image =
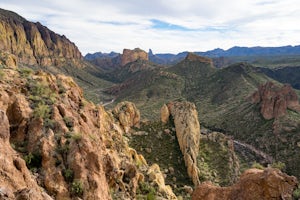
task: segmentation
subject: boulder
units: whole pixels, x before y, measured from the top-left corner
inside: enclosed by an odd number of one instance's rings
[[[296,178],[292,176],[289,176],[277,169],[267,168],[263,170],[257,169],[250,169],[244,172],[241,176],[239,181],[233,185],[228,187],[222,187],[216,186],[209,182],[203,183],[197,187],[194,191],[192,196],[192,200],[203,200],[201,199],[210,200],[245,200],[262,199],[266,200],[281,199],[292,199],[292,194],[298,183]]]

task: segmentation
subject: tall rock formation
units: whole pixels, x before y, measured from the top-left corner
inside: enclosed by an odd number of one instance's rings
[[[287,113],[287,109],[295,110],[296,111],[300,112],[300,107],[298,97],[296,93],[290,85],[285,85],[281,87],[278,86],[271,82],[267,82],[266,84],[260,86],[256,92],[251,96],[252,103],[259,103],[261,108],[261,112],[262,116],[266,119],[278,118],[285,115]]]
[[[17,57],[19,62],[22,63],[32,65],[51,66],[59,66],[65,64],[70,63],[74,65],[79,66],[82,59],[82,55],[76,46],[64,36],[59,35],[50,30],[46,27],[42,25],[38,22],[36,23],[30,22],[15,13],[6,10],[0,9],[0,51],[2,51],[13,54]]]
[[[123,53],[121,59],[121,66],[125,66],[128,63],[133,62],[137,60],[148,60],[148,53],[138,48],[133,49],[135,50],[125,49],[124,48]]]
[[[283,173],[279,169],[266,168],[265,170],[255,169],[250,169],[244,172],[241,176],[239,181],[233,185],[229,187],[223,187],[215,186],[209,182],[206,182],[198,186],[194,191],[192,196],[192,200],[203,200],[201,199],[209,200],[256,200],[260,199],[267,200],[277,200],[284,199],[291,200],[292,198],[293,191],[296,187],[298,182],[296,178]]]
[[[189,102],[171,102],[167,104],[169,112],[173,118],[175,126],[177,139],[182,153],[184,157],[185,164],[187,168],[188,175],[192,180],[195,186],[199,184],[199,170],[197,166],[197,158],[199,150],[200,134],[200,125],[198,119],[198,114],[196,108],[194,104]],[[164,105],[162,109],[163,122],[165,122],[166,117],[165,116],[166,110]]]

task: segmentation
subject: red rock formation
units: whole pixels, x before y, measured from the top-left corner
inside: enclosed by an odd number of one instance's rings
[[[279,118],[280,117],[285,115],[287,111],[287,109],[291,109],[300,112],[300,107],[298,97],[297,95],[290,85],[285,85],[281,87],[278,86],[271,82],[267,82],[266,84],[260,86],[258,90],[251,97],[252,103],[260,103],[261,109],[261,113],[265,119]]]
[[[229,187],[222,187],[214,186],[212,183],[206,182],[198,186],[194,191],[192,196],[192,200],[252,200],[273,200],[287,199],[291,200],[293,191],[298,183],[296,178],[283,173],[279,169],[266,168],[265,170],[255,169],[251,169],[244,172],[241,176],[239,181],[235,184]]]
[[[186,57],[185,60],[190,61],[196,61],[210,64],[210,66],[213,66],[213,62],[212,59],[205,57],[197,55],[193,53],[189,52]]]
[[[80,66],[79,65],[80,60],[82,60],[82,56],[80,52],[74,43],[70,42],[65,36],[61,36],[53,32],[46,27],[37,22],[38,23],[32,23],[21,17],[15,13],[1,9],[0,10],[0,50],[16,55],[20,63],[32,65],[38,64],[42,66],[51,66],[49,65],[59,66],[68,62],[70,62],[74,65]]]
[[[138,48],[133,49],[135,50],[125,49],[124,48],[123,52],[121,60],[121,65],[124,66],[128,63],[133,62],[137,60],[148,60],[148,56],[147,52],[144,51]]]

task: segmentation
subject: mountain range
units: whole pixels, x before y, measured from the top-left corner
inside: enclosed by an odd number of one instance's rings
[[[89,54],[83,57],[75,44],[65,37],[55,33],[38,22],[30,22],[13,12],[0,9],[0,195],[0,199],[172,199],[283,199],[300,199],[300,191],[297,180],[300,176],[300,130],[299,79],[297,78],[299,45],[274,48],[256,47],[252,48],[234,47],[226,51],[221,49],[205,52],[183,52],[176,55],[170,54],[154,54],[138,48],[123,50],[122,54],[113,52]]]

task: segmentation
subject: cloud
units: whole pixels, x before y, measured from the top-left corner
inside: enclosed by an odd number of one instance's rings
[[[29,0],[25,1],[19,0],[1,0],[0,7],[14,11],[31,21],[39,21],[55,32],[65,35],[79,47],[83,54],[99,51],[106,52],[114,51],[121,52],[123,48],[132,48],[139,47],[145,49],[151,48],[155,52],[171,52],[176,53],[182,51],[203,51],[220,47],[225,49],[234,46],[266,46],[295,45],[300,44],[300,40],[298,36],[300,24],[300,6],[297,0],[242,0],[238,1],[222,0],[163,0],[142,1],[138,0],[110,0],[71,0],[45,0],[41,1]]]

